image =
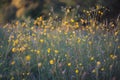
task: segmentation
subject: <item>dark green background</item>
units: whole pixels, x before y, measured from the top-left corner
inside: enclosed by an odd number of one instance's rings
[[[33,18],[36,18],[37,16],[44,15],[48,15],[49,11],[50,13],[51,8],[53,8],[55,13],[56,14],[60,14],[61,10],[61,6],[66,7],[70,6],[75,7],[79,5],[80,5],[79,9],[88,9],[95,6],[95,5],[99,4],[108,8],[111,10],[111,13],[107,14],[113,17],[118,15],[120,11],[120,5],[119,7],[120,0],[0,0],[0,23],[4,23],[9,22],[17,18],[21,18],[23,16],[27,17],[29,16]]]

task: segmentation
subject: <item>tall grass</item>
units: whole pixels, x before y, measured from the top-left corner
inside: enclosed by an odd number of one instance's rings
[[[107,26],[103,21],[103,23],[98,22],[95,18],[90,18],[86,19],[82,18],[76,21],[76,14],[70,12],[67,8],[65,12],[65,18],[64,16],[61,20],[56,16],[57,17],[51,16],[46,20],[41,16],[39,17],[35,20],[29,18],[16,21],[16,22],[10,24],[6,24],[1,30],[1,35],[3,38],[1,38],[0,49],[0,79],[5,80],[117,80],[120,69],[119,63],[120,53],[120,30],[119,19],[117,22],[118,26],[115,26],[111,21]],[[111,30],[110,28],[105,28],[106,26],[109,27],[115,27]],[[89,24],[85,25],[82,24],[87,22],[89,22]],[[74,15],[71,17],[67,16],[69,15]],[[6,38],[3,37],[7,36]],[[5,36],[2,36],[4,34]]]

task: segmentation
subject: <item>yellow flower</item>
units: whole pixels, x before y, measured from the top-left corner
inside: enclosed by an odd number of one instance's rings
[[[25,51],[25,47],[21,47],[20,50],[21,52]]]
[[[96,9],[100,9],[100,5],[96,5]]]
[[[56,27],[51,27],[51,30],[54,30],[55,28]]]
[[[25,27],[26,25],[26,23],[22,23],[22,27]]]
[[[22,73],[22,75],[25,75],[25,73]]]
[[[13,61],[12,60],[11,65],[14,65],[15,63],[15,61]]]
[[[94,59],[94,57],[91,57],[90,60],[93,61]]]
[[[114,40],[117,42],[120,40],[118,38]]]
[[[85,37],[87,40],[88,36],[88,35],[86,35]]]
[[[13,46],[16,46],[18,43],[19,42],[18,39],[16,39],[13,44]]]
[[[51,51],[50,47],[49,49],[48,47],[47,52],[50,53]]]
[[[78,64],[81,66],[82,66],[82,63]]]
[[[28,55],[25,57],[26,61],[30,61],[31,57],[32,56]]]
[[[33,33],[32,32],[32,36],[35,37],[37,35]]]
[[[75,73],[78,74],[79,72],[78,68],[77,70],[76,68]]]
[[[77,42],[80,43],[81,39],[79,38],[78,37]]]
[[[80,19],[80,20],[82,24],[86,21],[84,19]]]
[[[15,21],[17,22],[14,24],[18,25],[19,23],[19,21]]]
[[[65,32],[63,33],[66,35],[69,33]]]
[[[71,19],[71,22],[75,22],[74,19]]]
[[[70,11],[70,9],[67,9],[67,13],[71,12]]]
[[[16,48],[12,48],[12,52],[16,52],[18,50]]]
[[[95,73],[97,71],[94,69],[93,68],[92,73]]]
[[[29,51],[34,52],[34,50],[32,49]]]
[[[39,54],[40,54],[40,50],[37,50],[36,53]]]
[[[66,21],[62,24],[66,25],[70,24]]]
[[[35,25],[37,25],[37,21],[35,19],[34,24]]]
[[[43,19],[42,15],[41,17],[40,15],[39,21],[42,21]]]
[[[71,63],[66,64],[69,66],[71,66]]]
[[[104,68],[101,68],[101,71],[104,71]]]
[[[30,72],[27,72],[27,75],[30,75]]]
[[[66,58],[70,56],[66,53],[65,56]]]
[[[40,42],[43,43],[45,41],[42,39],[40,39]]]
[[[118,31],[117,31],[114,33],[116,37],[118,35]]]
[[[54,64],[54,60],[50,60],[49,62],[51,65]]]
[[[85,8],[83,11],[84,12],[86,12]]]
[[[110,58],[114,60],[115,59],[118,57],[116,55],[112,55],[111,53]]]
[[[54,50],[54,51],[57,55],[59,52],[58,50]]]
[[[38,64],[39,69],[42,65],[41,61],[39,64],[38,62]]]
[[[96,65],[98,66],[102,63],[100,61],[97,61]]]
[[[45,30],[42,32],[46,33],[47,31],[47,29],[43,29]]]
[[[88,44],[91,45],[92,43],[92,41],[89,41]]]
[[[79,28],[79,25],[77,21],[75,24],[75,28]]]

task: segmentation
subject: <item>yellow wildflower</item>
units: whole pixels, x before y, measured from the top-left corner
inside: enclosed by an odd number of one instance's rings
[[[25,47],[21,47],[20,50],[21,52],[25,51]]]
[[[52,27],[51,26],[51,30],[54,30],[56,28]]]
[[[65,20],[64,25],[68,25],[68,22],[66,21]]]
[[[81,39],[79,38],[78,37],[77,42],[80,43]]]
[[[65,32],[63,33],[66,35],[69,33]]]
[[[42,15],[41,17],[40,15],[39,21],[42,21],[43,19]]]
[[[100,5],[96,5],[96,9],[100,9]]]
[[[11,65],[14,65],[15,63],[15,61],[13,61],[12,60]]]
[[[112,54],[111,53],[110,58],[114,60],[115,58],[116,60],[117,56]]]
[[[118,31],[117,30],[114,34],[116,37],[118,35]]]
[[[90,60],[93,61],[94,59],[94,57],[91,57]]]
[[[36,53],[39,54],[40,54],[40,50],[37,50]]]
[[[79,28],[79,25],[77,21],[75,24],[75,28]]]
[[[19,23],[19,21],[15,21],[17,22],[14,24],[18,25]]]
[[[71,65],[70,61],[67,65],[70,66],[71,66]]]
[[[25,75],[25,73],[22,73],[22,75]]]
[[[40,39],[40,42],[43,43],[45,41],[42,39]]]
[[[67,13],[71,12],[70,11],[70,9],[67,9]]]
[[[16,46],[18,43],[19,42],[18,39],[16,39],[13,44],[13,46]]]
[[[95,73],[97,71],[94,69],[93,68],[92,73]]]
[[[22,27],[25,27],[26,25],[26,23],[22,23]]]
[[[27,75],[30,75],[30,72],[27,72]]]
[[[35,19],[34,24],[35,25],[37,25],[37,21]]]
[[[51,65],[54,64],[54,60],[51,59],[49,62]]]
[[[12,52],[16,52],[18,50],[16,48],[12,48]]]
[[[84,19],[80,19],[80,20],[82,24],[86,21]]]
[[[46,33],[47,31],[45,28],[43,32]]]
[[[79,72],[78,68],[77,70],[76,68],[75,73],[78,74]]]
[[[71,22],[75,22],[74,19],[71,19]]]
[[[35,37],[37,35],[33,33],[32,32],[32,36]]]
[[[92,41],[89,41],[88,44],[91,45],[92,43]]]
[[[100,61],[97,61],[96,65],[98,66],[102,63]]]
[[[34,52],[34,50],[32,49],[29,51]]]
[[[59,52],[58,50],[54,50],[54,51],[57,55]]]
[[[65,57],[68,57],[68,54],[66,52]]]
[[[81,66],[82,66],[82,63],[78,64]]]
[[[104,68],[101,68],[101,71],[104,71]]]
[[[118,42],[119,41],[118,37],[116,40],[115,38],[115,42]]]
[[[49,49],[48,47],[47,52],[50,53],[51,51],[50,47]]]
[[[32,56],[28,55],[25,57],[26,61],[30,61],[31,57]]]
[[[41,61],[39,64],[38,62],[38,64],[39,69],[42,65]]]

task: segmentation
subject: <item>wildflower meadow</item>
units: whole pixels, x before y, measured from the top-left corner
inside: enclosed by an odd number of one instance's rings
[[[82,11],[86,14],[85,16],[77,15],[74,10],[70,10],[66,8],[63,10],[64,16],[62,17],[61,18],[53,13],[49,14],[49,16],[47,19],[42,16],[35,18],[37,19],[26,18],[18,19],[1,27],[0,28],[0,80],[120,80],[119,76],[120,72],[120,20],[118,19],[115,21],[117,25],[115,25],[112,21],[108,23],[104,21],[100,23],[97,19],[98,16],[92,17],[98,13],[100,17],[105,12],[99,11],[96,6],[96,12],[91,16],[91,10],[84,10]]]

